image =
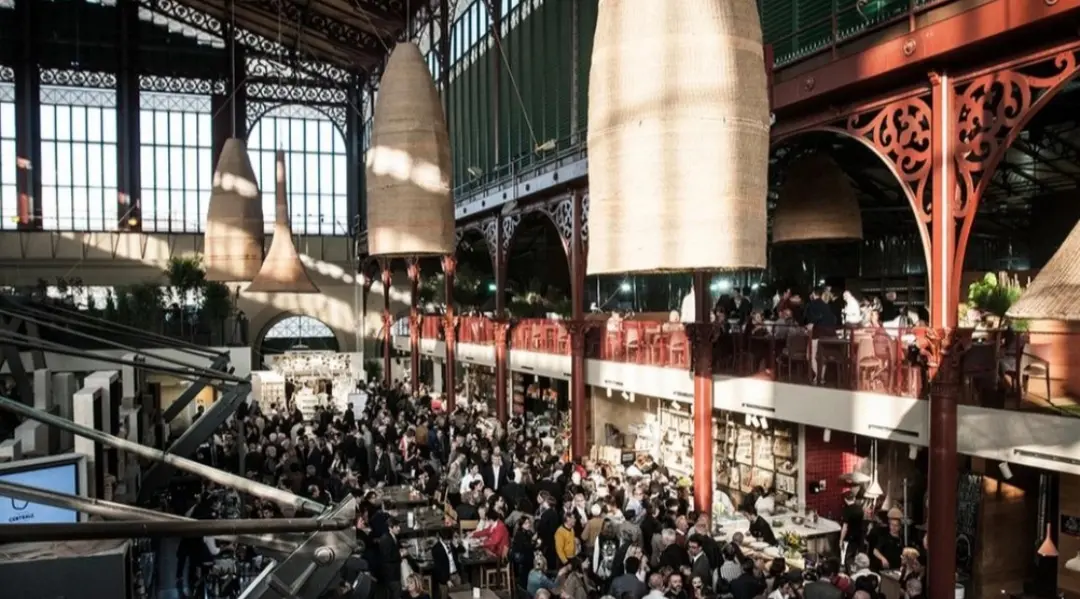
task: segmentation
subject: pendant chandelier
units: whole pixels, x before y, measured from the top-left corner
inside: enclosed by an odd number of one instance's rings
[[[287,192],[287,182],[285,168],[285,152],[279,149],[276,153],[275,228],[270,248],[260,270],[246,290],[247,292],[308,293],[318,293],[319,289],[311,279],[296,250],[293,239],[286,196]]]
[[[398,43],[391,54],[381,81],[372,124],[370,148],[367,152],[367,232],[368,252],[371,256],[406,257],[453,254],[455,250],[455,223],[451,185],[451,159],[448,133],[442,103],[429,70],[418,47],[412,43]]]
[[[691,0],[639,2],[600,0],[589,81],[588,154],[590,189],[588,274],[763,268],[766,264],[766,204],[770,113],[761,27],[755,0]]]
[[[816,152],[796,159],[790,166],[780,190],[772,220],[772,242],[776,244],[793,243],[854,241],[863,239],[863,228],[860,208],[855,191],[847,176],[834,160],[824,153]]]
[[[208,280],[224,282],[249,281],[258,273],[263,261],[265,233],[261,194],[248,154],[245,141],[231,137],[225,141],[213,177],[204,236],[203,255]]]

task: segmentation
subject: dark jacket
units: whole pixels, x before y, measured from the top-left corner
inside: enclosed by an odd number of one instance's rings
[[[388,533],[384,535],[379,539],[378,546],[379,567],[378,572],[380,581],[384,584],[392,582],[396,582],[400,583],[401,575],[401,559],[400,550],[397,539]]]
[[[624,594],[629,593],[635,599],[641,599],[648,594],[648,586],[643,582],[633,573],[626,573],[612,580],[608,594],[617,599],[624,599]]]
[[[844,599],[843,592],[838,588],[829,582],[819,580],[804,585],[803,590],[803,599]]]
[[[762,580],[750,573],[744,573],[730,583],[730,591],[734,599],[755,599],[767,589],[766,583]]]
[[[441,542],[437,542],[431,547],[432,565],[432,580],[438,584],[447,584],[451,576],[451,561],[455,564],[454,572],[460,574],[461,570],[457,555],[460,550],[456,547],[447,543],[450,547],[449,555]]]

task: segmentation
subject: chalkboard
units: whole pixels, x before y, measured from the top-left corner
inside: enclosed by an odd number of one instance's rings
[[[968,575],[972,573],[982,495],[983,476],[979,474],[969,473],[959,475],[957,492],[956,547],[956,556],[957,570],[962,573]],[[930,522],[931,528],[934,522]]]

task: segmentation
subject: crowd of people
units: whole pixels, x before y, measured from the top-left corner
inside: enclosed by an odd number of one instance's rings
[[[536,435],[520,415],[502,425],[481,405],[460,405],[451,413],[434,410],[427,394],[411,395],[401,382],[390,388],[368,387],[368,400],[361,413],[320,408],[310,421],[293,408],[263,413],[249,405],[198,451],[197,459],[328,504],[352,495],[358,499],[357,530],[359,563],[376,579],[375,591],[387,599],[447,599],[449,591],[468,578],[461,560],[464,546],[479,547],[510,566],[512,581],[506,591],[518,599],[735,599],[834,598],[879,599],[879,571],[898,568],[907,599],[922,599],[922,552],[901,546],[899,555],[883,556],[873,536],[896,534],[891,518],[871,527],[854,518],[845,518],[845,560],[838,556],[808,556],[806,569],[793,570],[783,558],[770,559],[749,550],[746,540],[775,538],[765,518],[757,517],[757,495],[751,492],[739,505],[752,523],[749,532],[718,540],[709,514],[693,510],[691,480],[676,478],[651,460],[627,467],[584,459],[568,460],[557,427]],[[380,499],[379,487],[408,484],[461,523],[474,521],[475,527],[442,531],[430,546],[430,559],[421,565],[400,538],[401,522]],[[249,497],[235,497],[211,485],[190,491],[175,509],[204,517],[281,517],[294,515],[281,506]],[[210,542],[182,543],[177,575],[182,588],[191,588],[192,564],[207,563],[221,548]],[[252,561],[258,552],[244,551]]]

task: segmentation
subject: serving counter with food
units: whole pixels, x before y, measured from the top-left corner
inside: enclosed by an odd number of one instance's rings
[[[754,553],[770,558],[784,557],[792,567],[803,568],[803,554],[811,554],[819,556],[835,556],[839,554],[839,537],[841,529],[840,523],[810,514],[789,512],[770,516],[766,518],[779,542],[779,546],[771,546],[767,543],[754,539],[749,533],[750,521],[741,516],[733,516],[729,518],[715,520],[713,525],[718,528],[713,534],[718,541],[730,541],[735,533],[742,533],[744,537],[744,545]]]

